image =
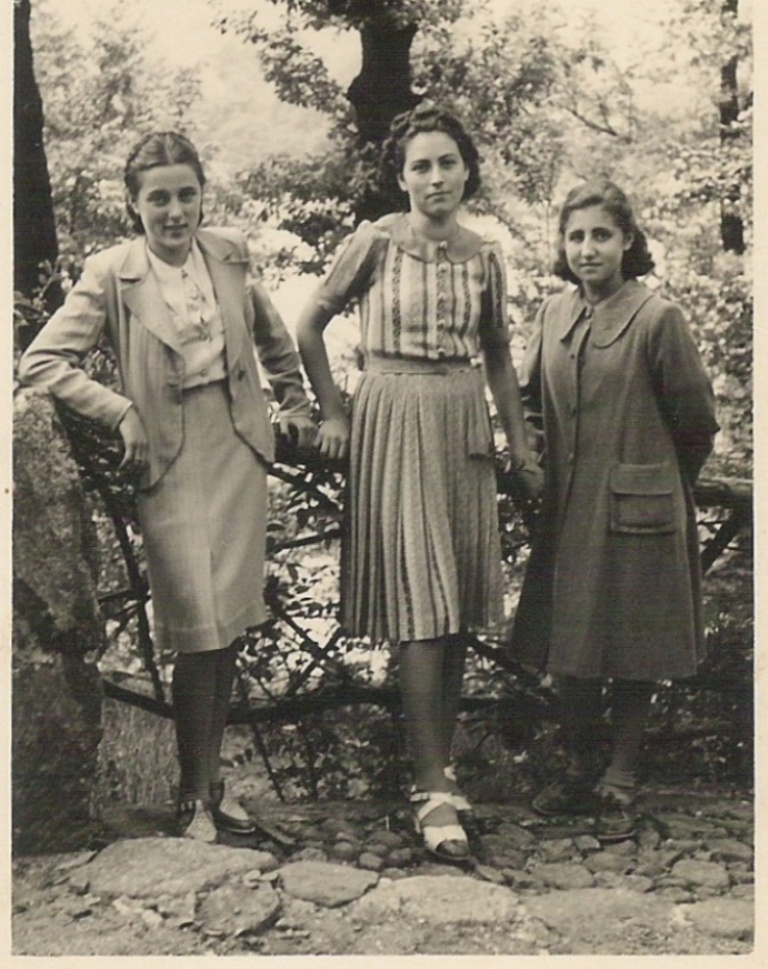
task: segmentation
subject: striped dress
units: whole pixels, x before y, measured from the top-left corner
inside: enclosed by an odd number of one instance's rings
[[[503,594],[492,433],[479,352],[509,352],[504,267],[498,246],[463,228],[431,254],[414,235],[406,215],[389,215],[374,223],[364,222],[343,244],[318,292],[318,300],[331,314],[340,312],[353,301],[358,302],[364,370],[353,399],[346,524],[342,552],[342,624],[350,635],[394,642],[436,639],[470,629],[481,630],[497,625],[503,619]]]

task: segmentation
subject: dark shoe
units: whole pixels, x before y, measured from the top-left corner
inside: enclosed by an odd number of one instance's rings
[[[177,806],[177,822],[180,836],[210,844],[215,842],[217,838],[217,830],[210,810],[200,798],[180,799]]]
[[[237,801],[225,796],[225,785],[223,780],[210,786],[210,804],[212,817],[217,829],[223,831],[236,834],[252,834],[256,832],[257,826]]]
[[[595,792],[593,782],[585,778],[571,778],[566,775],[563,779],[554,782],[542,790],[534,799],[532,803],[533,810],[538,814],[545,817],[553,817],[565,815],[579,816],[596,814],[599,808],[600,802]]]
[[[615,789],[601,788],[598,792],[600,803],[600,807],[595,830],[595,836],[602,843],[613,843],[628,840],[634,837],[637,831],[638,815],[634,794],[620,792]]]

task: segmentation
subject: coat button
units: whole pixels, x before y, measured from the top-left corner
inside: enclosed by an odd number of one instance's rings
[[[237,379],[240,380],[244,379],[245,375],[245,370],[244,368],[240,368],[237,372]]]

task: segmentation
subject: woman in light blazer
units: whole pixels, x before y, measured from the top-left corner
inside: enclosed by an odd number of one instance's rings
[[[161,649],[175,652],[173,693],[180,772],[178,818],[182,834],[212,842],[220,830],[250,834],[257,825],[234,799],[225,796],[220,773],[220,752],[234,677],[238,636],[264,620],[263,583],[268,466],[274,457],[272,432],[253,345],[279,402],[281,428],[297,432],[300,445],[312,442],[315,432],[293,342],[259,282],[248,278],[249,260],[245,238],[235,230],[201,227],[204,174],[197,151],[184,135],[165,131],[144,137],[129,156],[125,171],[128,210],[139,236],[88,258],[83,275],[20,360],[20,380],[44,388],[79,414],[103,422],[120,433],[125,448],[121,467],[139,475],[138,509],[152,594],[155,639]],[[122,389],[115,391],[90,378],[80,364],[105,331],[116,357]]]

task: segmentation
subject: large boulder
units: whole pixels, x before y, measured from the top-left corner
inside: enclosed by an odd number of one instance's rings
[[[13,519],[12,802],[15,851],[66,850],[83,841],[92,819],[92,802],[101,729],[101,693],[97,659],[104,642],[104,629],[96,596],[98,565],[97,537],[77,468],[49,396],[25,389],[14,397],[13,432],[14,508]]]

